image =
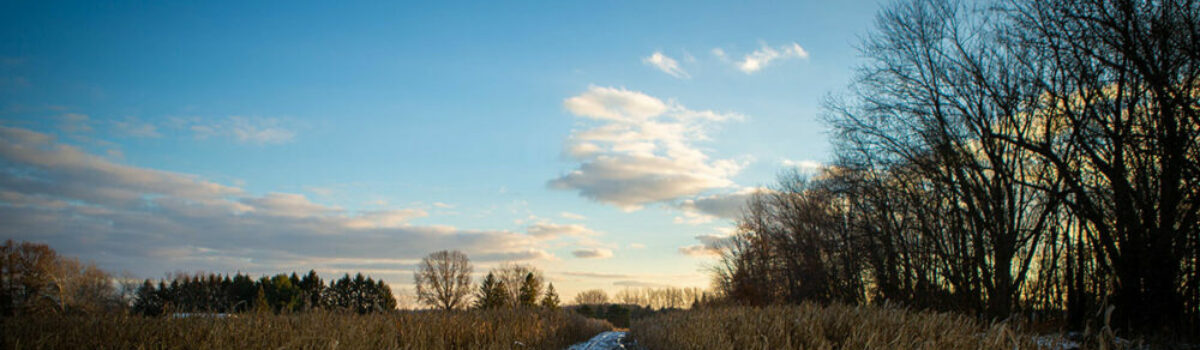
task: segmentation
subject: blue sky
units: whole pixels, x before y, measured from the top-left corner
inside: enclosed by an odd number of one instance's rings
[[[183,3],[3,2],[0,6],[0,220],[5,238],[45,242],[64,253],[146,278],[177,270],[266,273],[314,269],[327,274],[361,270],[383,278],[401,290],[409,287],[414,259],[438,249],[460,249],[473,257],[478,273],[507,259],[540,267],[568,298],[580,289],[655,285],[706,286],[705,264],[713,261],[704,246],[728,234],[737,202],[786,167],[824,162],[830,149],[820,117],[820,99],[845,87],[854,73],[856,39],[867,31],[879,5],[875,2],[497,2],[381,3],[207,2]]]

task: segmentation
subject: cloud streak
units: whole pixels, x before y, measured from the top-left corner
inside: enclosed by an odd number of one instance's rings
[[[674,59],[663,54],[662,52],[656,51],[650,56],[644,58],[643,63],[650,65],[667,74],[677,78],[685,79],[690,78],[690,75],[680,67],[679,63]]]
[[[240,271],[255,273],[287,271],[295,269],[337,269],[327,263],[352,264],[356,261],[411,261],[438,249],[460,249],[479,262],[507,260],[555,259],[536,239],[523,233],[501,230],[469,230],[446,226],[409,224],[409,220],[427,215],[422,209],[388,208],[378,210],[352,211],[313,202],[301,194],[283,193],[251,195],[241,188],[207,181],[194,175],[121,165],[57,141],[52,136],[24,129],[0,127],[0,223],[0,235],[17,240],[46,242],[64,254],[79,256],[119,270],[125,269],[149,277],[169,271],[203,269],[216,272]],[[396,266],[398,272],[412,266]]]
[[[572,253],[576,258],[589,259],[604,259],[609,258],[613,256],[613,252],[611,250],[602,248],[586,248],[573,251]]]
[[[542,239],[553,239],[564,236],[577,237],[597,236],[596,232],[580,224],[564,224],[542,223],[537,223],[527,227],[526,231],[530,235]]]
[[[283,120],[275,118],[266,118],[236,116],[220,119],[203,119],[197,118],[177,120],[198,139],[221,138],[228,138],[243,143],[257,144],[261,145],[268,144],[280,144],[290,142],[296,137],[297,133],[292,127],[286,125]]]
[[[773,62],[788,59],[805,59],[809,58],[809,53],[802,47],[795,42],[788,44],[775,47],[770,47],[765,43],[761,43],[759,49],[746,54],[738,61],[732,62],[736,68],[746,74],[753,74],[765,68]],[[713,54],[724,61],[729,62],[729,59],[725,51],[719,48],[712,49]]]

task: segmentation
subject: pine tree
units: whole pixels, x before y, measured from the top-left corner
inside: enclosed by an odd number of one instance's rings
[[[137,290],[135,296],[133,307],[134,312],[149,316],[157,316],[162,314],[163,310],[163,303],[157,290],[148,278]]]
[[[388,286],[382,279],[376,282],[376,304],[380,309],[382,311],[386,312],[395,310],[397,306],[397,302],[393,294],[390,286]]]
[[[522,307],[533,307],[537,305],[537,299],[541,291],[541,287],[538,280],[535,277],[533,273],[528,273],[519,289],[518,305]]]
[[[271,307],[267,299],[265,291],[261,283],[258,288],[257,295],[254,302],[254,307],[256,312],[262,314],[267,313],[271,311]]]
[[[306,309],[313,309],[323,307],[322,296],[324,286],[323,282],[313,269],[308,274],[301,278],[299,285],[302,292],[303,302]]]
[[[489,273],[481,284],[478,292],[476,306],[481,309],[490,309],[502,307],[509,304],[508,294],[503,282],[496,279],[493,273]]]
[[[541,301],[541,307],[549,309],[558,309],[560,301],[558,296],[552,283],[549,283],[548,287],[544,296]]]

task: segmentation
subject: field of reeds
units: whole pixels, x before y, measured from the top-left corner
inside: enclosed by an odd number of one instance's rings
[[[88,315],[54,315],[6,318],[2,321],[3,332],[0,336],[6,349],[515,349],[561,349],[612,328],[609,323],[583,317],[570,312],[510,309],[506,310],[447,312],[399,312],[384,314],[360,314],[322,311],[279,315],[241,314],[227,318],[197,316],[185,317],[145,317],[120,314]]]
[[[955,314],[913,311],[896,307],[834,305],[826,306],[808,304],[797,306],[743,307],[732,306],[703,308],[669,313],[633,321],[629,336],[646,349],[1035,349],[1040,346],[1034,338],[1006,324],[983,325],[971,318]],[[1055,348],[1053,342],[1042,341],[1044,347]]]

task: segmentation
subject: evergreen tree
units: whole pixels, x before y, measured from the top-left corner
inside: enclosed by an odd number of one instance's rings
[[[536,278],[532,272],[527,274],[519,289],[518,305],[522,307],[533,307],[537,305],[539,293],[541,295],[541,287],[539,279]]]
[[[149,316],[157,316],[162,314],[163,310],[163,301],[160,297],[158,291],[148,278],[136,291],[133,307],[133,312]]]
[[[503,282],[496,279],[493,273],[489,273],[481,284],[477,296],[476,307],[482,309],[493,309],[509,305],[508,294]]]
[[[271,306],[266,296],[266,293],[264,289],[263,284],[259,284],[256,297],[254,301],[254,308],[257,313],[264,314],[270,312]]]
[[[250,310],[254,305],[255,299],[257,295],[257,287],[250,276],[239,273],[234,276],[228,293],[232,301],[232,311],[237,312]]]
[[[560,301],[558,296],[552,283],[550,283],[547,289],[545,294],[540,303],[543,308],[552,309],[558,309]]]
[[[390,287],[382,280],[378,280],[376,286],[376,303],[382,311],[386,312],[395,310],[397,306],[397,302]]]
[[[313,269],[301,279],[299,283],[299,286],[301,290],[305,309],[313,309],[322,307],[322,295],[324,287],[323,282]]]

